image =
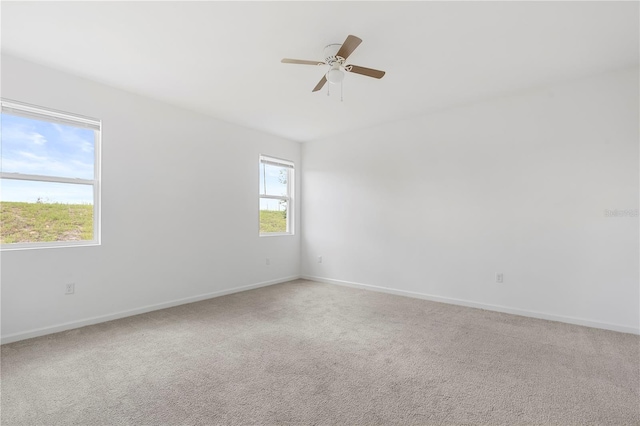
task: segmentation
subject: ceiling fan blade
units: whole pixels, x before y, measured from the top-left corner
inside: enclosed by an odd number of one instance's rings
[[[351,67],[351,68],[350,72],[359,74],[379,79],[383,77],[386,73],[383,71],[378,70],[354,65],[349,65],[346,67]]]
[[[326,64],[322,61],[299,60],[295,59],[294,59],[285,58],[280,61],[283,63],[298,64],[311,65],[324,65]]]
[[[339,56],[345,59],[352,54],[353,51],[359,46],[362,41],[361,39],[353,35],[349,35],[344,42],[339,50],[336,54],[336,56]]]
[[[322,79],[319,82],[312,91],[313,92],[320,91],[325,84],[327,82],[326,75],[323,75]]]

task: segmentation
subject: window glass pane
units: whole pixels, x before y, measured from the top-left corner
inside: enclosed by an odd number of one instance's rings
[[[86,185],[1,179],[0,184],[0,242],[4,244],[34,242],[93,240],[93,185]]]
[[[94,179],[94,158],[95,134],[94,130],[11,115],[4,112],[1,116],[1,157],[0,168],[2,172],[89,179]]]
[[[260,194],[264,195],[288,196],[288,190],[289,168],[285,167],[281,167],[260,163]]]
[[[266,233],[287,232],[287,222],[288,208],[286,200],[269,199],[261,198],[260,201],[260,233]]]

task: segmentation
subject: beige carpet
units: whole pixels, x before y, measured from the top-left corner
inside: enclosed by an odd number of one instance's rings
[[[2,425],[147,425],[404,424],[485,424],[638,425],[640,421],[640,339],[636,336],[305,281],[296,281],[2,346]]]

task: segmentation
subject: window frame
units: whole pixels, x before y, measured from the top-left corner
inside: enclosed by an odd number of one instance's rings
[[[285,167],[289,169],[289,175],[287,181],[287,196],[282,196],[262,194],[259,189],[258,216],[260,213],[260,201],[263,199],[270,199],[286,201],[287,205],[286,232],[268,232],[264,233],[260,231],[260,219],[258,218],[258,228],[260,237],[289,236],[295,235],[295,228],[294,195],[295,163],[292,161],[268,155],[260,154],[259,159],[259,166],[263,164],[268,164],[281,167]]]
[[[0,244],[0,251],[52,248],[101,245],[101,168],[102,122],[98,119],[29,104],[8,99],[0,98],[0,113],[31,119],[77,127],[88,128],[94,130],[94,179],[71,178],[58,176],[35,175],[16,172],[5,172],[0,169],[0,179],[19,180],[34,182],[43,182],[84,185],[93,186],[93,240],[66,241],[32,242]]]

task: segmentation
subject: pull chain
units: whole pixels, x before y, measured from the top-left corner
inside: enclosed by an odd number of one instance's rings
[[[327,83],[327,96],[330,96],[330,83]]]
[[[341,102],[343,102],[343,81],[341,81]]]

